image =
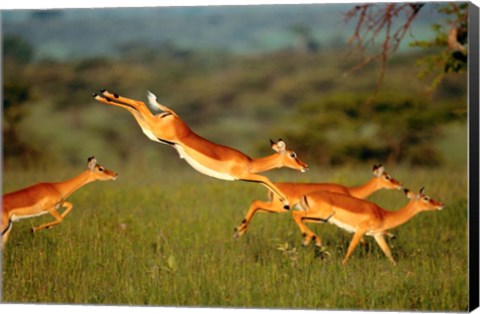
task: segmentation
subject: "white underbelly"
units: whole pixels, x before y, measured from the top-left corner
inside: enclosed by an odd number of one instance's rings
[[[48,213],[48,211],[43,211],[34,214],[26,215],[12,215],[10,218],[12,222],[16,222],[20,220],[35,217],[40,216]]]
[[[201,164],[186,153],[184,149],[181,145],[176,144],[174,146],[177,150],[179,154],[181,159],[185,159],[186,162],[196,170],[201,173],[208,176],[223,180],[231,181],[238,180],[238,178],[234,177],[229,174],[218,172],[207,167]]]
[[[157,137],[149,128],[144,126],[139,122],[139,126],[141,127],[142,131],[147,137],[148,138],[153,141],[161,143],[165,143],[163,142],[157,138]]]
[[[342,229],[347,231],[348,232],[352,233],[356,231],[356,228],[355,228],[350,225],[345,223],[338,220],[333,217],[330,217],[328,221],[333,224]]]
[[[141,126],[143,132],[149,139],[153,141],[162,143],[153,133],[152,131]]]

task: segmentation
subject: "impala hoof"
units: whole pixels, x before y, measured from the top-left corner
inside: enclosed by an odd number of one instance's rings
[[[234,233],[233,237],[234,239],[238,239],[240,237],[245,233],[241,231],[238,231]]]
[[[92,93],[92,97],[94,97],[94,98],[98,96],[98,94],[94,93]]]
[[[119,95],[115,93],[113,94],[115,98],[119,98]]]

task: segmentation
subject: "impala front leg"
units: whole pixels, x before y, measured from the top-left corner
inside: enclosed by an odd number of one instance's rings
[[[31,232],[34,232],[47,228],[47,229],[61,223],[64,217],[72,210],[73,206],[70,202],[65,202],[60,206],[62,207],[66,207],[66,210],[61,214],[59,214],[55,207],[51,208],[48,212],[57,220],[47,223],[43,224],[37,227],[32,228]]]
[[[280,200],[283,204],[283,208],[288,210],[289,208],[290,210],[289,202],[285,194],[279,189],[266,177],[256,174],[252,173],[248,173],[248,174],[240,178],[240,180],[244,181],[257,182],[265,186],[266,187],[275,194],[277,195]]]
[[[389,260],[395,265],[396,265],[396,263],[392,255],[391,251],[382,234],[378,234],[380,235],[375,235],[374,237],[377,243],[380,247]]]
[[[247,228],[254,216],[257,212],[276,213],[283,213],[287,211],[282,208],[282,204],[274,201],[270,202],[265,202],[256,200],[252,202],[252,203],[244,219],[240,225],[234,229],[235,232],[234,237],[237,238],[241,236],[246,232]]]

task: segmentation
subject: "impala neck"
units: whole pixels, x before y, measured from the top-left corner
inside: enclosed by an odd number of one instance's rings
[[[64,199],[71,195],[74,192],[86,184],[91,182],[95,180],[90,174],[90,170],[85,170],[77,176],[65,181],[61,182],[55,183],[56,188],[59,190],[62,195]]]
[[[352,196],[363,199],[367,197],[380,188],[377,183],[377,178],[374,177],[364,184],[359,186],[348,188],[349,191]]]
[[[272,169],[281,167],[281,165],[278,161],[279,157],[278,153],[274,153],[274,154],[265,157],[257,158],[253,158],[250,162],[250,170],[253,174],[254,173],[264,172]]]
[[[388,211],[384,210],[384,226],[381,228],[385,230],[394,228],[403,224],[418,214],[420,212],[416,209],[415,202],[410,201],[407,205],[397,211]]]

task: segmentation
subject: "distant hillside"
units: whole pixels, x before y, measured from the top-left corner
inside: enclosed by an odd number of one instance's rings
[[[147,45],[151,47],[160,47],[170,45],[189,50],[216,50],[239,54],[259,53],[294,47],[298,42],[299,33],[307,34],[319,48],[344,44],[354,25],[344,23],[343,14],[353,5],[349,4],[317,4],[313,5],[268,5],[246,6],[168,7],[101,9],[78,9],[41,11],[37,10],[2,11],[4,34],[14,34],[23,37],[34,46],[37,58],[67,59],[101,55],[115,55],[124,47],[130,45]],[[414,24],[413,34],[419,39],[431,36],[430,25],[435,19],[435,10],[425,8]]]

